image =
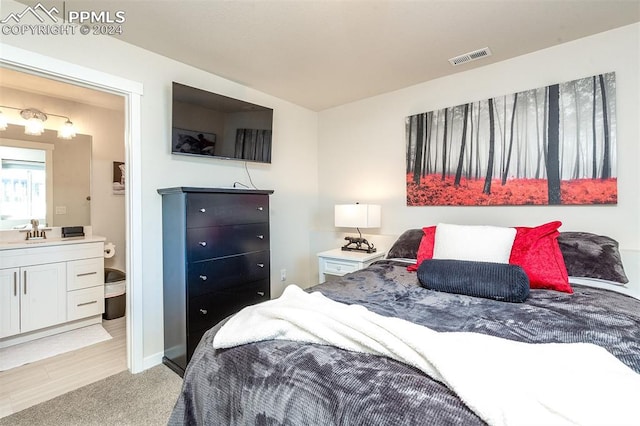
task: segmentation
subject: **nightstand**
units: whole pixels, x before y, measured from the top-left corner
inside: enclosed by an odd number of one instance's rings
[[[332,249],[334,250],[325,251],[317,254],[319,263],[319,283],[326,282],[329,276],[342,276],[348,273],[356,271],[364,268],[376,261],[384,258],[386,252],[380,251],[369,253],[349,251],[344,251],[340,249]]]

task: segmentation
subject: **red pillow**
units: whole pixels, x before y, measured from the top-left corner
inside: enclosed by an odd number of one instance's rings
[[[408,266],[407,269],[409,271],[417,271],[418,267],[422,262],[424,260],[433,258],[433,253],[434,249],[435,239],[436,226],[431,226],[422,228],[424,234],[422,238],[418,249],[417,256],[417,260],[416,264]]]
[[[559,220],[535,227],[515,227],[517,232],[511,252],[509,263],[521,266],[529,277],[531,288],[550,289],[563,292],[574,293],[568,281],[568,276],[564,260],[557,241],[558,229],[562,224]]]
[[[510,257],[509,263],[521,266],[529,278],[530,282],[530,288],[550,289],[563,292],[574,293],[568,281],[568,276],[564,260],[557,241],[558,229],[562,224],[559,220],[535,227],[514,227],[517,231]],[[420,244],[417,255],[417,261],[415,265],[410,265],[407,270],[416,271],[423,260],[433,258],[436,226],[423,228],[424,235]]]

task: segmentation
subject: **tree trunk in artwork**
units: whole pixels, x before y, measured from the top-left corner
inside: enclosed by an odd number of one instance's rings
[[[425,114],[421,114],[417,116],[416,135],[416,146],[414,168],[413,181],[416,185],[420,185],[421,169],[422,153],[424,141],[424,125],[423,123]]]
[[[596,115],[597,105],[596,100],[597,86],[597,82],[595,74],[592,79],[593,88],[592,93],[592,179],[597,179],[597,158],[596,154],[597,150],[597,144],[596,121]]]
[[[436,113],[435,123],[436,123],[435,127],[434,146],[434,157],[433,170],[433,174],[437,174],[437,170],[439,154],[439,142],[438,138],[439,128],[440,115],[440,111],[439,109]]]
[[[473,130],[474,126],[473,115],[474,114],[473,103],[470,103],[470,110],[469,114],[470,120],[470,130],[469,134],[470,138],[470,144],[468,152],[467,171],[466,175],[467,179],[471,179],[472,173],[473,158],[474,140],[474,134]]]
[[[544,170],[546,170],[548,158],[548,108],[549,110],[548,99],[549,89],[547,85],[544,89],[544,94],[543,117],[543,155],[545,167]]]
[[[481,103],[479,100],[478,104],[478,108],[476,124],[476,150],[475,173],[475,179],[479,179],[481,175],[480,152],[480,125],[481,119],[480,121],[481,109]]]
[[[407,142],[406,163],[406,168],[407,174],[411,172],[411,158],[412,146],[411,145],[413,116],[407,117],[406,126],[406,137]]]
[[[504,170],[502,177],[501,184],[505,186],[508,175],[509,170],[513,144],[514,134],[514,128],[517,100],[518,93],[515,93],[511,118],[510,129],[510,139],[507,156],[506,158]]]
[[[548,203],[551,205],[561,205],[560,180],[559,145],[559,84],[549,86],[549,96],[548,139],[547,169]]]
[[[431,135],[433,126],[432,122],[433,116],[433,112],[427,113],[426,128],[427,128],[426,133],[427,134],[426,139],[426,147],[424,151],[424,166],[422,176],[424,177],[431,173]]]
[[[493,169],[494,158],[495,140],[494,118],[493,103],[493,98],[490,98],[488,102],[489,102],[489,128],[490,132],[489,145],[489,152],[487,168],[483,190],[483,194],[491,194],[491,184]]]
[[[463,122],[463,126],[461,144],[459,157],[457,169],[455,179],[454,186],[459,186],[462,174],[466,141],[467,128],[467,124],[469,112],[469,103],[465,104]]]
[[[576,127],[575,137],[576,153],[573,174],[572,172],[573,179],[578,179],[581,174],[581,152],[580,129],[580,108],[579,101],[578,82],[577,80],[573,82],[574,90],[574,101],[576,113],[575,115]]]
[[[601,93],[602,107],[604,140],[603,153],[602,178],[603,180],[611,177],[610,147],[609,133],[608,116],[607,100],[605,83],[603,74],[600,74],[599,77]]]
[[[535,179],[539,179],[540,175],[540,167],[542,156],[542,151],[540,143],[541,141],[540,134],[539,111],[538,95],[538,91],[536,89],[534,98],[535,104],[536,131],[537,154],[536,163]]]
[[[448,108],[445,108],[444,115],[445,113],[444,120],[444,132],[442,144],[442,171],[441,180],[444,181],[446,176],[447,158],[447,141],[448,119]]]

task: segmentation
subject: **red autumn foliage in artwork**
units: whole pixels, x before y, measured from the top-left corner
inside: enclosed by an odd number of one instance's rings
[[[454,184],[454,176],[446,176],[443,181],[441,174],[431,174],[421,178],[419,186],[414,183],[412,174],[407,174],[407,206],[441,205],[462,206],[515,205],[548,205],[547,180],[543,179],[509,179],[503,187],[499,179],[492,180],[491,187],[491,194],[483,194],[484,179],[463,179],[457,188]],[[565,180],[561,181],[561,200],[563,205],[606,204],[617,204],[617,178],[611,178],[607,179],[587,179]]]

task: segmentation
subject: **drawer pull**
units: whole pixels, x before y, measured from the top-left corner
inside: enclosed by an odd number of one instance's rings
[[[85,306],[97,303],[97,300],[93,300],[95,301],[86,302],[78,304],[77,303],[77,307]]]
[[[258,263],[257,266],[261,268],[264,268],[265,264],[264,266],[264,263]]]
[[[337,265],[339,266],[336,267],[337,271],[341,271],[341,266]]]
[[[264,296],[265,294],[265,292],[259,291],[256,293],[260,296]]]
[[[14,296],[17,296],[17,272],[14,272]]]
[[[27,292],[27,273],[26,269],[23,273],[24,281],[23,279],[24,283],[23,291],[26,296]]]
[[[263,238],[264,240],[264,235],[257,235],[257,238],[262,240]]]
[[[97,271],[92,271],[94,272],[90,272],[77,274],[77,277],[79,277],[93,275],[97,274]]]
[[[206,247],[207,245],[208,244],[204,241],[200,241],[198,244],[203,247]]]
[[[201,208],[198,210],[202,213],[205,213],[206,211],[206,209],[205,208]]]
[[[205,275],[199,275],[199,277],[202,281],[206,281],[207,280],[207,276]]]
[[[256,210],[260,211],[264,211],[264,208],[261,206],[260,206],[256,208],[258,209]]]
[[[205,315],[209,312],[207,310],[203,309],[199,309],[200,312],[204,315]]]

